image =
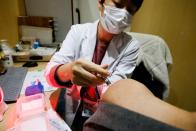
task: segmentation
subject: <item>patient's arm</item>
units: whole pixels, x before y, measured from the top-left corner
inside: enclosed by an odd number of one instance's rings
[[[144,115],[150,117],[168,124],[182,129],[189,130],[196,130],[196,113],[191,113],[187,111],[180,109],[161,100],[157,98],[142,84],[134,80],[121,80],[111,85],[110,87],[105,93],[102,98],[103,101],[114,104],[132,111],[134,111]]]

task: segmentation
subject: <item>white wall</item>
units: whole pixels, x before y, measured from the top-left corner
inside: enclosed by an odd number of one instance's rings
[[[99,19],[99,15],[98,4],[98,0],[79,0],[79,7],[81,14],[81,23],[92,22],[98,19]]]
[[[69,30],[72,23],[71,8],[71,0],[29,0],[25,0],[26,4],[27,11],[27,15],[38,16],[50,16],[55,17],[56,21],[58,22],[54,23],[57,25],[56,38],[57,41],[63,41],[66,35]],[[78,17],[76,12],[76,8],[79,8],[81,16],[81,23],[92,22],[93,22],[98,19],[99,19],[98,0],[73,0],[74,8],[73,10],[74,14],[74,24],[77,24],[78,22]]]
[[[71,0],[25,0],[26,5],[27,15],[36,16],[50,16],[54,17],[56,22],[55,21],[56,27],[56,33],[55,31],[56,39],[57,41],[62,42],[64,39],[66,35],[69,30],[72,23],[71,8]]]

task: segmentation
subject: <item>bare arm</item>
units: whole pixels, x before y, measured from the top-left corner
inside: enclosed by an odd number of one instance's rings
[[[180,109],[161,100],[157,98],[142,84],[136,81],[132,80],[121,80],[111,85],[102,98],[103,101],[114,104],[132,111],[138,112],[139,113],[157,120],[168,124],[173,126],[187,130],[196,130],[196,126],[195,121],[196,121],[196,117],[195,113],[191,113],[184,110]]]

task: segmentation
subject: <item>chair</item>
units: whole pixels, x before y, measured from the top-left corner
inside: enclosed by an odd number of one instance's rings
[[[169,49],[166,43],[161,37],[154,35],[140,33],[136,33],[131,32],[127,33],[133,37],[133,38],[138,40],[140,45],[139,53],[137,63],[137,65],[132,75],[132,79],[134,79],[142,83],[149,88],[154,95],[162,99],[164,99],[168,96],[169,92],[169,74],[170,68],[172,64],[172,57]]]

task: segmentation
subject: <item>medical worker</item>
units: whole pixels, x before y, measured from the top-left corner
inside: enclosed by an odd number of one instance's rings
[[[138,41],[131,36],[122,31],[130,26],[134,15],[140,7],[143,1],[144,0],[99,0],[98,4],[100,12],[100,18],[93,23],[89,23],[73,25],[67,35],[59,51],[54,54],[47,66],[45,74],[48,83],[55,87],[63,88],[68,87],[69,89],[69,94],[73,96],[74,99],[81,99],[82,106],[82,116],[89,118],[88,117],[93,113],[96,108],[97,102],[102,95],[107,89],[108,85],[122,79],[126,79],[131,77],[132,73],[136,66],[136,62],[138,54],[139,46]]]

